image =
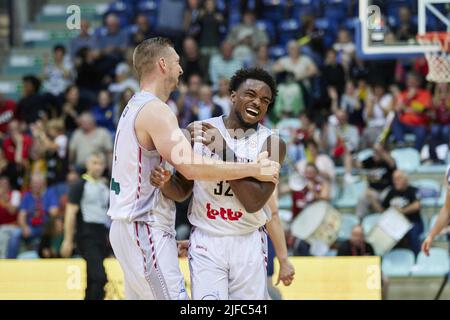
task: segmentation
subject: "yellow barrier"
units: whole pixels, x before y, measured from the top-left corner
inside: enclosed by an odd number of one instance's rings
[[[290,287],[278,286],[282,293],[284,299],[381,299],[381,282],[380,261],[379,257],[291,257],[296,270],[295,280]],[[0,299],[83,299],[86,280],[86,269],[85,262],[80,259],[44,259],[40,260],[0,260]],[[124,299],[123,274],[118,262],[114,259],[105,259],[105,266],[109,281],[106,287],[106,299]],[[190,283],[188,263],[187,259],[180,259],[180,267],[185,276],[188,292]],[[275,269],[274,282],[277,273]]]

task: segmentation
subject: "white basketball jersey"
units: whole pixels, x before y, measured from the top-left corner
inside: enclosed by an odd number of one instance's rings
[[[149,222],[149,224],[174,234],[175,212],[175,205],[173,201],[166,198],[159,189],[152,186],[149,180],[152,169],[163,161],[157,150],[149,151],[145,149],[139,144],[135,132],[135,120],[140,110],[149,102],[158,98],[147,92],[139,92],[132,97],[125,108],[120,118],[115,137],[110,194],[110,206],[107,214],[114,220],[139,221]]]
[[[234,194],[229,184],[225,181],[201,181],[197,180],[194,182],[193,197],[189,209],[189,213],[188,217],[191,224],[196,227],[207,233],[220,236],[235,235],[243,235],[254,231],[265,224],[271,218],[268,215],[269,210],[262,209],[257,212],[251,213],[247,213],[243,205]],[[259,154],[268,137],[272,134],[271,130],[259,124],[258,129],[251,135],[241,139],[235,139],[231,137],[224,124],[223,117],[216,117],[204,121],[211,124],[218,129],[225,140],[228,146],[236,155],[235,162],[249,162],[256,161]],[[214,158],[218,158],[218,154],[213,154],[207,147],[200,143],[194,143],[194,152]]]

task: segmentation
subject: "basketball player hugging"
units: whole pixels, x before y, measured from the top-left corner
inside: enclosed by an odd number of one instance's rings
[[[294,269],[288,258],[284,231],[278,216],[275,190],[277,184],[270,182],[261,182],[253,178],[248,178],[230,181],[189,181],[177,172],[173,175],[161,167],[157,167],[152,172],[151,181],[154,186],[159,187],[165,196],[175,201],[183,201],[192,194],[192,198],[188,212],[188,218],[193,227],[190,236],[188,253],[190,270],[192,298],[196,300],[206,299],[235,300],[263,300],[268,298],[267,283],[267,233],[272,240],[280,267],[277,283],[281,281],[287,286],[291,284],[295,274]],[[191,124],[188,128],[195,153],[230,162],[255,162],[264,157],[282,164],[286,154],[286,145],[273,131],[260,124],[275,99],[277,93],[275,80],[265,70],[255,68],[238,70],[230,81],[230,96],[232,104],[230,115],[211,118]]]

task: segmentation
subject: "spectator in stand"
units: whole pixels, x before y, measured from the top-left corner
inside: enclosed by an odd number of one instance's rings
[[[80,114],[90,108],[90,102],[80,96],[79,88],[75,85],[71,85],[66,89],[65,93],[65,97],[62,108],[62,113],[61,117],[63,121],[68,134],[69,135],[78,127],[77,120]]]
[[[338,56],[338,62],[341,63],[345,70],[348,70],[351,63],[355,55],[356,50],[356,46],[351,40],[349,31],[345,29],[338,30],[337,41],[333,45],[333,49],[337,52]]]
[[[16,258],[19,252],[21,240],[24,240],[28,243],[32,243],[35,250],[43,234],[43,230],[46,223],[50,217],[55,217],[59,214],[58,205],[59,205],[58,200],[54,193],[49,191],[46,187],[44,175],[35,174],[31,176],[30,191],[24,194],[19,209],[18,222],[20,229],[16,230],[12,235],[9,244],[9,254],[8,258]]]
[[[427,132],[428,118],[425,111],[430,108],[432,99],[431,94],[427,90],[421,89],[420,76],[414,73],[409,73],[406,82],[406,89],[402,92],[397,92],[396,97],[396,104],[395,109],[397,113],[392,125],[392,133],[396,142],[401,146],[405,143],[404,134],[407,133],[413,133],[415,136],[415,148],[420,152],[424,144]]]
[[[224,77],[230,79],[234,74],[238,70],[243,66],[241,61],[233,58],[233,45],[225,40],[221,45],[221,49],[220,54],[212,55],[209,65],[209,74],[214,90],[217,90],[219,83],[219,78]]]
[[[53,61],[49,63],[47,55],[44,59],[44,66],[43,77],[44,81],[43,85],[45,91],[49,93],[55,97],[59,97],[65,90],[74,80],[74,67],[71,60],[69,56],[66,55],[66,50],[64,46],[60,44],[58,44],[53,47]]]
[[[85,295],[85,300],[100,300],[104,299],[105,293],[104,287],[107,282],[107,278],[103,263],[104,259],[108,256],[108,249],[107,245],[108,237],[108,231],[107,226],[110,222],[107,214],[109,198],[109,188],[106,181],[102,177],[106,164],[105,159],[102,153],[93,153],[89,157],[86,163],[87,173],[82,176],[76,183],[72,185],[69,192],[68,203],[65,214],[64,239],[61,249],[61,256],[66,258],[71,257],[75,242],[82,257],[86,260],[87,270],[87,285]]]
[[[396,209],[399,213],[403,214],[413,225],[412,229],[408,232],[399,244],[398,247],[406,247],[412,250],[416,255],[420,252],[421,244],[421,235],[424,230],[424,227],[420,212],[421,207],[420,200],[417,195],[418,191],[415,187],[411,186],[406,175],[403,171],[396,170],[393,175],[393,186],[382,202],[375,202],[377,212],[382,212],[387,209],[390,208]]]
[[[17,112],[18,118],[28,124],[32,123],[39,119],[44,119],[48,117],[49,107],[48,109],[47,103],[43,96],[39,92],[41,86],[41,82],[38,78],[33,75],[27,75],[22,78],[23,84],[23,97],[19,100],[17,108]]]
[[[311,87],[310,79],[318,74],[318,70],[315,64],[308,56],[301,54],[299,44],[293,40],[288,42],[287,46],[288,50],[288,55],[284,57],[278,59],[273,66],[273,72],[277,74],[285,71],[292,72],[295,76],[296,81],[300,82],[308,92]]]
[[[344,92],[346,77],[345,71],[342,65],[337,62],[337,52],[333,49],[328,49],[326,53],[325,61],[325,65],[323,66],[322,71],[323,86],[327,87],[331,86],[336,88],[339,97],[341,97]]]
[[[227,41],[230,42],[232,46],[237,46],[241,40],[245,38],[249,35],[251,35],[251,41],[250,45],[252,49],[256,49],[260,46],[269,44],[269,37],[265,31],[257,27],[255,13],[252,11],[245,11],[242,16],[242,22],[233,27],[230,31],[227,37]]]
[[[195,39],[191,37],[186,37],[183,42],[183,52],[181,58],[180,64],[183,70],[182,80],[187,81],[192,74],[198,74],[203,78],[205,82],[208,82],[208,57],[200,53],[197,43]]]
[[[219,87],[217,92],[213,97],[213,103],[221,107],[222,110],[224,115],[229,115],[231,108],[231,102],[229,94],[229,80],[223,77],[219,79]]]
[[[263,69],[271,74],[272,74],[273,67],[274,61],[270,58],[269,53],[269,49],[268,45],[262,45],[257,48],[256,53],[255,59],[247,63],[246,67],[251,68],[259,68]]]
[[[38,253],[40,258],[61,258],[60,251],[61,245],[63,241],[63,231],[64,223],[62,217],[52,217],[46,224],[44,228],[43,234],[39,246]]]
[[[363,148],[367,148],[371,147],[382,132],[386,124],[386,120],[387,116],[393,109],[394,100],[392,94],[386,91],[384,84],[377,81],[369,90],[366,96],[365,107],[363,111],[363,116],[366,127],[364,130],[361,143]]]
[[[122,113],[128,102],[132,97],[134,94],[135,93],[133,89],[129,88],[126,88],[120,95],[119,99],[115,108],[115,110],[117,111],[116,114],[115,121],[116,127]]]
[[[184,11],[183,29],[185,35],[196,38],[200,32],[200,28],[199,19],[202,9],[200,0],[187,0],[187,7]]]
[[[193,74],[188,80],[188,86],[187,91],[183,98],[183,107],[179,115],[180,123],[180,128],[185,128],[189,125],[193,118],[193,113],[195,108],[198,108],[199,101],[199,97],[200,89],[202,85],[202,78],[197,74]]]
[[[99,36],[96,40],[102,55],[111,56],[120,56],[124,55],[128,45],[128,38],[126,30],[120,28],[120,19],[115,13],[111,13],[106,16],[105,21],[106,34]]]
[[[293,214],[293,220],[304,209],[309,205],[316,201],[323,200],[327,201],[331,200],[331,191],[329,183],[324,179],[321,176],[318,169],[315,164],[311,163],[307,163],[304,172],[305,186],[301,191],[292,191],[293,206],[292,210]]]
[[[329,124],[324,127],[323,144],[325,148],[333,158],[335,162],[341,165],[344,165],[345,169],[344,181],[347,183],[352,183],[356,179],[351,175],[352,169],[352,154],[358,150],[359,142],[359,134],[358,129],[354,126],[349,124],[346,112],[342,110],[335,111],[335,117],[330,117]]]
[[[213,117],[217,117],[223,115],[223,111],[221,107],[215,104],[212,100],[212,92],[211,87],[206,85],[202,85],[199,92],[199,99],[198,106],[193,108],[193,119],[191,119],[191,122],[196,121],[200,121],[208,119]]]
[[[88,20],[87,20],[82,19],[80,23],[80,31],[79,35],[71,40],[69,45],[71,58],[74,59],[80,49],[85,48],[89,48],[93,50],[97,48],[97,40],[89,31],[90,25]]]
[[[14,164],[19,167],[28,168],[30,164],[31,152],[33,142],[32,137],[28,135],[21,132],[21,124],[16,120],[14,120],[9,123],[8,130],[8,134],[7,138],[3,142],[3,150],[5,154],[7,161]]]
[[[364,106],[364,102],[361,98],[361,90],[357,86],[354,81],[350,80],[346,84],[345,89],[345,93],[341,96],[339,108],[347,113],[348,120],[349,124],[356,126],[361,132],[364,126],[363,114]],[[331,94],[332,100],[335,98],[335,95]]]
[[[75,62],[76,73],[77,75],[75,82],[79,89],[82,93],[82,95],[87,96],[90,100],[94,100],[96,96],[102,85],[103,77],[104,76],[98,66],[98,52],[88,47],[80,48],[76,55]]]
[[[65,133],[64,122],[60,119],[51,119],[45,127],[42,122],[37,122],[31,129],[33,133],[34,142],[34,146],[39,149],[44,156],[46,167],[47,185],[50,187],[64,181],[66,177],[67,167],[67,157],[68,139]]]
[[[336,175],[335,170],[335,166],[332,160],[328,155],[319,153],[319,148],[317,143],[314,139],[312,133],[308,134],[308,139],[305,139],[306,154],[306,158],[299,161],[296,165],[297,170],[301,176],[305,176],[306,169],[307,165],[311,163],[315,165],[318,170],[318,173],[321,179],[330,183],[331,184],[335,181]]]
[[[111,135],[106,129],[97,127],[95,120],[92,114],[88,112],[82,113],[79,118],[79,128],[74,132],[69,144],[69,163],[74,165],[79,173],[85,169],[85,164],[90,155],[96,152],[102,152],[107,160],[108,169],[111,169],[112,154],[113,148]]]
[[[168,37],[174,44],[175,48],[180,48],[182,39],[184,35],[184,17],[186,4],[186,0],[166,0],[160,2],[157,7],[157,13],[156,32],[159,36]]]
[[[450,139],[450,87],[448,83],[437,83],[436,85],[432,103],[431,116],[431,132],[429,148],[430,160],[436,163],[446,164],[445,161],[439,159],[436,150],[437,146],[441,144],[449,145]]]
[[[9,123],[14,119],[16,118],[16,109],[17,107],[15,101],[5,98],[1,92],[0,93],[0,141],[4,140],[5,135],[7,132]]]
[[[399,18],[398,25],[395,29],[395,36],[397,41],[407,41],[411,39],[415,39],[417,32],[417,25],[415,25],[412,18],[410,9],[406,6],[399,7]]]
[[[204,0],[204,9],[200,13],[198,20],[200,30],[198,35],[198,39],[200,46],[201,53],[209,57],[212,55],[217,53],[221,38],[220,31],[221,28],[224,27],[225,21],[223,15],[217,11],[216,6],[215,0]]]
[[[115,71],[116,81],[108,86],[108,91],[113,95],[113,101],[117,101],[121,92],[123,92],[126,88],[130,88],[136,92],[140,91],[139,83],[137,81],[131,74],[131,69],[127,63],[121,62],[116,66]]]
[[[364,228],[360,225],[353,226],[350,239],[342,242],[338,245],[338,249],[337,256],[371,256],[375,255],[373,247],[365,241]]]
[[[17,218],[18,208],[20,204],[21,196],[20,192],[11,188],[10,182],[8,176],[0,176],[0,259],[8,258],[8,244],[12,233],[13,233],[18,229],[17,224]]]
[[[295,118],[299,116],[301,112],[303,112],[305,108],[305,102],[304,104],[303,94],[300,86],[295,79],[295,75],[291,72],[284,72],[279,74],[279,83],[277,87],[278,93],[275,101],[274,108],[274,114],[278,119],[289,118]]]
[[[242,14],[249,11],[252,11],[257,19],[261,19],[263,14],[264,8],[264,0],[241,0],[239,1],[240,7],[240,13]]]
[[[23,182],[24,170],[22,166],[18,165],[17,165],[13,162],[8,161],[5,155],[3,148],[1,149],[0,150],[0,176],[3,176],[8,177],[10,183],[13,189],[21,190]]]
[[[238,39],[233,51],[233,58],[239,60],[244,65],[249,64],[250,62],[255,60],[255,53],[253,49],[252,48],[252,36],[253,36],[250,30],[247,30],[247,32],[241,32]]]
[[[130,44],[134,47],[136,46],[144,40],[152,37],[156,35],[155,34],[151,28],[148,16],[142,13],[139,13],[136,17],[135,21],[136,23],[137,30],[131,34]]]
[[[368,187],[358,201],[356,209],[356,215],[362,219],[368,212],[371,207],[374,210],[379,209],[375,203],[381,202],[382,203],[393,183],[393,174],[396,168],[396,164],[395,161],[387,150],[381,144],[376,144],[373,148],[373,155],[369,157],[361,162],[355,160],[355,167],[365,170],[368,182]]]
[[[98,97],[98,105],[94,106],[91,111],[98,126],[106,129],[110,132],[113,137],[115,133],[115,125],[114,118],[115,120],[114,109],[114,105],[111,100],[111,96],[109,90],[100,90]]]

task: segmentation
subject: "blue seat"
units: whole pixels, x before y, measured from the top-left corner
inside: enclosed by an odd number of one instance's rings
[[[391,151],[391,155],[396,162],[397,168],[406,172],[415,172],[420,166],[420,157],[419,153],[416,149],[412,148],[402,148],[400,149],[395,149]]]
[[[300,29],[300,25],[297,19],[290,19],[289,20],[285,20],[280,23],[279,26],[279,40],[280,44],[284,45],[291,40],[297,38]]]
[[[369,149],[364,149],[358,152],[357,156],[357,160],[361,162],[367,159],[372,156],[373,156],[374,152],[373,149],[371,149],[367,148]]]
[[[338,238],[340,240],[346,240],[350,239],[352,230],[354,226],[359,224],[359,218],[356,216],[352,214],[342,214],[341,217],[341,227],[339,231]]]
[[[417,258],[417,262],[412,271],[412,276],[443,276],[449,273],[449,255],[447,250],[442,248],[430,248],[430,256],[428,257],[422,252],[420,252]]]
[[[283,13],[285,2],[284,0],[264,0],[263,18],[275,22],[281,21],[283,17]]]
[[[27,251],[20,253],[17,257],[17,259],[39,259],[39,256],[37,252],[35,251]]]
[[[411,183],[412,185],[418,189],[419,195],[421,199],[437,199],[440,195],[441,186],[440,183],[435,180],[431,179],[419,179],[412,182]]]
[[[372,229],[378,222],[381,217],[381,213],[373,213],[369,215],[364,217],[362,221],[362,225],[364,230],[365,235],[369,234]]]
[[[353,208],[357,206],[358,200],[366,189],[367,187],[367,181],[359,181],[354,183],[346,185],[345,186],[342,193],[338,199],[333,204],[338,208]]]
[[[278,207],[281,209],[291,210],[292,208],[293,203],[292,202],[292,198],[291,194],[287,194],[280,197],[279,196]]]
[[[276,60],[277,59],[286,55],[287,53],[285,46],[277,45],[275,46],[271,46],[269,50],[269,54],[271,58]]]
[[[390,252],[384,255],[382,261],[382,271],[386,276],[403,277],[409,276],[415,263],[415,255],[411,250],[407,249],[395,249]]]

